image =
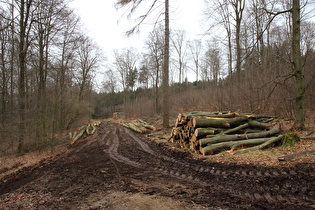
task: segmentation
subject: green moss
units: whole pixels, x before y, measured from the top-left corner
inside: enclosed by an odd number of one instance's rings
[[[300,141],[300,137],[295,133],[290,133],[288,134],[283,136],[282,142],[282,146],[294,146],[295,144],[295,142]]]

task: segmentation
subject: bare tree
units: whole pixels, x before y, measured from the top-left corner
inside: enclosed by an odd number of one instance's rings
[[[233,20],[232,10],[230,2],[230,0],[226,0],[212,1],[206,0],[208,7],[207,11],[205,13],[207,19],[213,18],[215,20],[215,24],[223,27],[226,32],[228,51],[228,73],[231,79],[233,68],[233,28],[232,30],[233,25],[232,18]],[[211,30],[214,27],[210,26]]]
[[[97,45],[91,41],[89,37],[83,37],[85,38],[81,38],[78,50],[78,61],[79,65],[78,78],[77,76],[79,87],[79,101],[82,101],[85,95],[84,94],[85,92],[89,92],[89,87],[90,89],[93,82],[94,75],[93,75],[95,70],[98,66],[100,62],[101,56],[100,51]]]
[[[156,113],[160,113],[159,100],[159,88],[161,75],[161,71],[163,66],[164,44],[164,34],[162,33],[164,28],[160,25],[159,26],[149,33],[148,40],[146,41],[146,45],[148,49],[148,56],[149,58],[152,62],[151,66],[153,70],[154,79],[155,99],[155,109]]]
[[[1,76],[0,74],[1,82],[0,86],[1,90],[1,112],[0,118],[1,116],[0,122],[3,129],[6,119],[8,95],[9,75],[9,51],[11,47],[10,44],[9,37],[10,39],[9,33],[10,35],[9,27],[6,27],[9,25],[9,21],[5,18],[2,17],[6,14],[1,14],[0,17],[0,41],[1,39],[0,48],[0,66]],[[4,130],[0,133],[4,134]],[[3,134],[2,137],[4,138]]]
[[[291,6],[290,2],[286,2],[289,4],[284,8],[290,8],[285,10],[276,12],[271,11],[265,8],[265,11],[273,16],[270,21],[270,22],[277,16],[281,14],[287,13],[291,13],[291,35],[292,33],[291,46],[293,75],[296,81],[296,87],[295,110],[295,123],[294,127],[301,129],[305,129],[305,112],[304,108],[305,88],[304,76],[302,64],[301,49],[300,43],[301,41],[301,16],[300,11],[301,9],[300,0],[293,0]]]
[[[37,72],[38,83],[37,88],[37,102],[36,106],[37,110],[36,112],[37,116],[36,135],[36,140],[39,147],[42,143],[41,139],[47,138],[48,134],[47,121],[48,116],[47,109],[46,83],[48,74],[48,66],[49,60],[50,48],[53,44],[53,39],[56,35],[60,29],[59,28],[61,23],[60,18],[60,13],[64,10],[65,6],[62,1],[58,0],[48,0],[44,2],[40,2],[36,10],[34,24],[35,44],[38,56],[35,60],[36,64]]]
[[[144,88],[147,89],[149,88],[149,82],[151,74],[149,67],[149,62],[150,64],[149,57],[145,54],[143,54],[142,57],[143,58],[141,62],[141,68],[140,66],[139,71],[138,80],[140,84],[143,84]]]
[[[112,69],[108,69],[110,70],[107,70],[105,74],[106,76],[106,80],[103,84],[103,87],[106,92],[111,93],[115,93],[117,86],[117,82],[116,77],[117,77],[115,73]]]
[[[242,61],[242,57],[241,38],[240,39],[241,32],[241,28],[242,24],[243,14],[245,7],[245,0],[229,0],[230,4],[231,4],[235,14],[234,18],[235,20],[235,31],[236,51],[236,68],[237,78],[239,82],[240,80],[240,76]]]
[[[182,83],[182,78],[184,74],[183,73],[185,65],[186,48],[185,43],[186,43],[185,38],[185,31],[183,30],[175,30],[171,40],[172,41],[172,45],[175,49],[177,56],[177,64],[176,66],[179,72],[178,77],[179,75],[179,83]]]
[[[103,87],[105,90],[110,96],[109,97],[110,101],[109,105],[110,104],[111,111],[113,112],[117,111],[115,110],[116,96],[115,92],[117,88],[117,76],[113,70],[112,69],[108,69],[105,74],[106,76],[106,80],[103,84]]]
[[[125,49],[122,49],[120,53],[116,50],[114,51],[115,61],[116,68],[120,75],[120,81],[122,85],[124,91],[127,91],[130,86],[130,85],[128,82],[129,73],[131,73],[135,69],[138,59],[138,55],[135,48],[129,48]]]
[[[65,98],[68,90],[67,85],[71,81],[69,81],[73,75],[72,71],[75,65],[75,58],[76,54],[75,53],[78,48],[78,42],[81,35],[78,32],[79,26],[79,19],[74,15],[73,11],[67,9],[62,12],[61,17],[63,20],[63,26],[57,41],[58,47],[59,52],[60,50],[60,54],[58,57],[57,72],[58,78],[56,78],[56,90],[55,88],[56,94],[56,100],[57,100],[56,104],[58,112],[58,124],[59,130],[63,130],[66,126],[65,116],[67,115],[66,101]]]
[[[19,136],[18,153],[23,155],[24,151],[24,138],[26,130],[25,120],[26,104],[26,77],[25,79],[26,73],[26,60],[28,49],[30,45],[30,33],[32,28],[33,20],[33,14],[34,0],[22,0],[17,2],[17,6],[19,13],[19,46],[18,50],[19,58],[19,76],[18,89],[19,95],[18,99],[19,109]]]
[[[91,70],[94,62],[87,56],[93,53],[85,54],[84,47],[89,46],[81,42],[82,34],[78,33],[79,20],[67,6],[64,0],[49,0],[45,1],[29,0],[1,0],[0,49],[0,109],[1,125],[3,118],[1,114],[5,110],[6,115],[12,117],[13,121],[5,124],[11,128],[10,140],[12,145],[18,145],[18,153],[22,154],[24,150],[24,145],[27,141],[38,144],[36,149],[40,149],[51,139],[51,148],[53,153],[54,137],[57,126],[61,132],[82,116],[77,114],[86,112],[86,104],[83,100],[78,103],[78,98],[82,98],[86,89],[91,90]],[[79,89],[74,79],[76,75],[74,67],[80,63],[82,68],[75,68],[83,71]],[[82,44],[80,53],[76,53],[79,45]],[[17,143],[12,142],[17,138]]]
[[[188,44],[190,51],[191,54],[194,62],[195,67],[194,71],[196,75],[196,82],[198,81],[200,60],[200,56],[202,45],[201,41],[194,39],[196,40],[189,41]]]
[[[165,26],[164,30],[165,36],[164,35],[165,40],[164,44],[164,54],[163,75],[163,127],[168,129],[169,125],[169,53],[170,38],[169,19],[169,0],[165,0],[164,4],[164,22]],[[127,36],[129,33],[129,35],[135,32],[146,19],[156,8],[159,1],[155,0],[152,0],[152,2],[147,10],[147,12],[140,16],[137,24],[132,29],[127,32]],[[124,6],[131,5],[130,11],[129,15],[136,11],[136,10],[142,2],[145,2],[142,0],[118,0],[116,4],[123,7]],[[160,15],[156,21],[157,23],[159,20]],[[160,12],[160,14],[163,14],[163,12]]]
[[[208,49],[205,54],[208,65],[210,69],[210,72],[212,76],[212,79],[216,85],[218,81],[220,76],[221,61],[220,56],[220,50],[215,42],[208,44]]]

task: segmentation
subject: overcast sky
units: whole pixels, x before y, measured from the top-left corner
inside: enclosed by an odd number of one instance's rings
[[[77,14],[80,16],[88,35],[93,38],[105,53],[108,58],[112,57],[113,51],[115,49],[119,49],[132,46],[141,50],[149,32],[153,30],[153,25],[148,23],[154,22],[156,18],[154,15],[142,26],[139,34],[132,35],[131,37],[126,37],[125,32],[133,27],[135,22],[128,21],[126,17],[122,17],[123,12],[127,9],[116,10],[115,3],[118,0],[72,0],[74,1],[69,5],[75,9]],[[202,33],[201,23],[204,0],[170,0],[170,9],[172,13],[171,18],[171,22],[170,24],[172,29],[183,29],[187,31],[187,37],[190,39],[197,38],[198,35]],[[139,10],[147,8],[145,6]]]

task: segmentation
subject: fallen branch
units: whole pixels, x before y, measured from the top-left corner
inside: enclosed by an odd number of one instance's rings
[[[315,139],[315,136],[302,136],[304,137],[300,137],[300,139]]]
[[[281,161],[286,161],[291,160],[299,156],[310,154],[315,154],[315,150],[311,150],[313,151],[306,151],[294,154],[292,154],[284,156],[278,157],[278,160]]]

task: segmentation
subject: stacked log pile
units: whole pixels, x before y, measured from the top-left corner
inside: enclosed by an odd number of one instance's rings
[[[145,133],[149,130],[155,131],[157,129],[154,126],[150,125],[146,122],[140,119],[140,120],[135,121],[127,123],[120,123],[121,125],[134,131],[140,133]]]
[[[97,126],[98,128],[101,123],[101,121],[92,121],[86,125],[82,126],[74,131],[75,132],[69,132],[69,138],[71,146],[73,144],[85,134],[86,132],[87,136],[89,136],[94,134]]]
[[[254,149],[260,149],[282,139],[282,135],[279,135],[279,129],[270,129],[266,123],[271,121],[275,118],[263,115],[256,115],[244,113],[226,112],[203,112],[198,111],[194,112],[180,113],[176,121],[175,126],[172,130],[170,140],[171,142],[179,145],[183,148],[187,148],[198,154],[209,155],[216,154],[224,150],[229,149],[236,152],[243,152]],[[236,150],[241,148],[244,150]]]

